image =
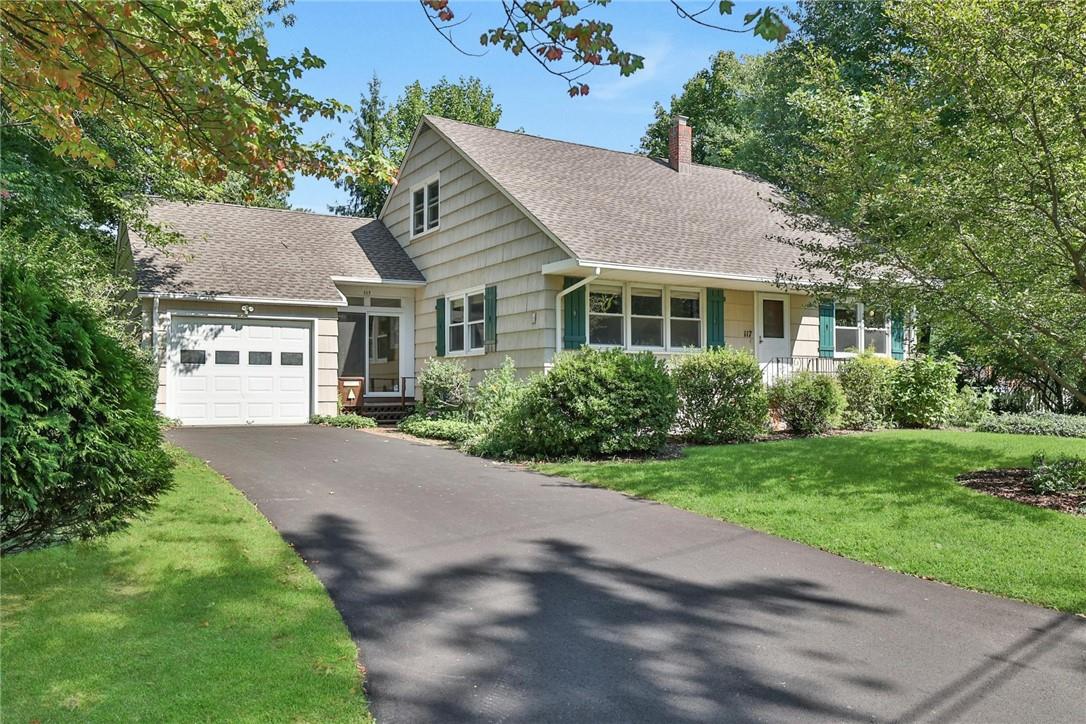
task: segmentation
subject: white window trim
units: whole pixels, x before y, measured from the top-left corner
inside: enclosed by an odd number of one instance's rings
[[[445,298],[445,355],[451,357],[461,357],[478,356],[486,354],[485,347],[485,285],[470,289],[447,294]],[[451,333],[451,302],[457,298],[462,299],[464,306],[464,350],[454,351],[450,348]],[[483,321],[469,322],[469,307],[468,298],[475,295],[482,295],[484,300],[484,306]],[[484,324],[484,343],[482,347],[474,348],[469,347],[470,341],[469,326],[473,324]]]
[[[415,240],[440,229],[441,212],[440,173],[433,175],[410,187],[408,195],[408,207],[410,238]],[[429,225],[429,208],[430,204],[429,193],[429,186],[437,181],[439,189],[438,212],[438,223],[431,227]],[[423,231],[415,233],[414,212],[414,202],[415,192],[423,190]]]
[[[706,289],[695,287],[663,285],[649,283],[620,281],[605,279],[589,283],[585,296],[586,342],[589,347],[602,350],[617,349],[633,352],[649,351],[655,354],[674,354],[695,353],[707,349],[707,338],[705,306],[706,302]],[[593,288],[608,287],[621,289],[623,304],[622,315],[604,314],[600,316],[621,316],[623,320],[623,345],[598,344],[591,341],[590,318],[590,295]],[[663,311],[663,346],[636,346],[632,344],[632,321],[633,317],[631,301],[633,288],[662,290]],[[698,323],[699,333],[699,345],[695,347],[671,347],[671,295],[672,291],[697,294],[699,311]],[[673,319],[692,320],[686,317],[676,317]]]
[[[624,283],[604,281],[600,283],[590,283],[585,294],[586,313],[585,317],[586,331],[586,341],[588,345],[596,349],[629,349],[629,308],[628,289]],[[621,318],[622,322],[621,327],[624,341],[620,345],[592,343],[591,338],[591,317],[594,313],[595,316],[616,317]],[[622,302],[622,312],[618,314],[607,312],[592,313],[591,308],[591,295],[593,287],[602,288],[618,289]]]
[[[851,303],[835,302],[835,314],[833,332],[834,358],[851,358],[857,356],[867,349],[865,334],[865,325],[864,321],[866,309],[864,303]],[[854,306],[856,315],[857,347],[861,352],[837,351],[837,334],[838,326],[836,322],[836,307],[841,306],[850,306]],[[892,315],[887,313],[885,327],[873,329],[885,331],[886,335],[886,348],[885,352],[872,351],[875,356],[884,357],[892,357],[893,340],[892,327]]]

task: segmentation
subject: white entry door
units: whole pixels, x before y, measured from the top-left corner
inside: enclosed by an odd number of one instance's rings
[[[758,360],[764,363],[772,362],[777,359],[791,357],[789,306],[787,295],[767,294],[758,293],[757,297],[756,316],[756,339]]]
[[[310,413],[311,357],[310,323],[300,322],[179,317],[173,320],[168,340],[167,365],[167,413],[189,425],[291,424],[306,422]]]

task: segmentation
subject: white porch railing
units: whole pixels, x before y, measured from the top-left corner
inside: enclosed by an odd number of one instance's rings
[[[810,372],[818,374],[836,375],[842,360],[833,358],[810,356],[788,356],[786,357],[777,357],[762,365],[763,379],[766,385],[770,385],[777,380],[787,378],[801,372]]]

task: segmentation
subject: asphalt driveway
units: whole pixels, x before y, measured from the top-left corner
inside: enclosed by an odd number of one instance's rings
[[[245,492],[308,562],[327,587],[361,649],[374,711],[381,722],[542,721],[624,722],[779,721],[789,720],[868,721],[1083,722],[1086,709],[1086,620],[869,567],[793,543],[656,504],[476,459],[447,450],[357,431],[313,427],[176,429],[168,437],[207,461]]]

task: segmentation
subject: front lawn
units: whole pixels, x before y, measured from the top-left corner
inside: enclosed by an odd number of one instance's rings
[[[197,459],[177,451],[176,486],[149,517],[127,531],[96,543],[77,544],[5,557],[2,562],[3,647],[2,706],[5,721],[267,721],[346,722],[369,721],[354,644],[321,584],[258,511],[233,487]]]
[[[946,431],[899,431],[737,445],[688,448],[682,459],[648,462],[578,462],[538,466],[545,472],[574,478],[733,522],[891,569],[1068,611],[1086,613],[1086,518],[1035,508],[965,489],[953,480],[958,473],[981,468],[1027,466],[1033,452],[1086,454],[1085,441],[1061,438]]]

